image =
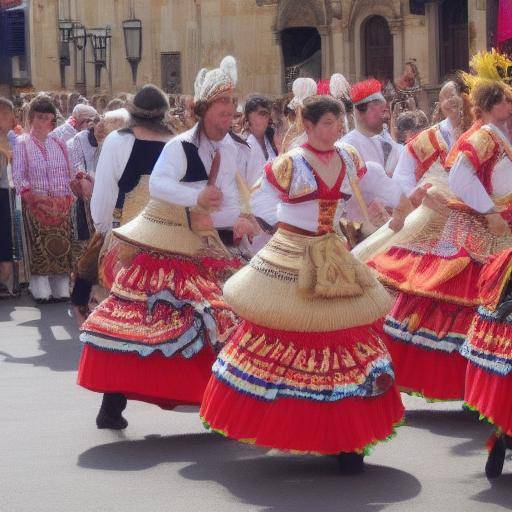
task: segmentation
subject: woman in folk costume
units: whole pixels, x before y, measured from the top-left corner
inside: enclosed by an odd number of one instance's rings
[[[485,471],[488,478],[498,478],[502,473],[506,450],[512,448],[512,285],[510,280],[512,265],[512,250],[508,249],[488,259],[481,273],[478,285],[479,297],[481,305],[475,313],[464,344],[461,349],[461,354],[469,360],[466,375],[464,400],[469,407],[477,411],[488,421],[494,424],[496,430],[487,443],[489,451]],[[505,166],[501,156],[495,156],[496,166],[490,178],[483,178],[482,182],[487,190],[495,193],[498,187],[511,179],[503,173],[510,173],[512,165]],[[507,76],[509,87],[508,98],[509,104],[496,105],[493,109],[502,109],[505,117],[507,109],[511,112],[512,94],[510,87],[510,73],[512,69],[512,62],[504,62],[501,67],[500,77]],[[475,164],[477,175],[482,177],[489,172],[491,165],[478,166],[480,162],[470,158]],[[505,205],[495,209],[510,223],[510,208]],[[512,113],[508,119],[508,137],[511,142]],[[509,161],[512,156],[509,145],[507,150]],[[502,133],[507,133],[505,125],[501,125]],[[477,145],[473,144],[466,149],[470,151]]]
[[[386,284],[393,286],[394,272],[404,253],[417,250],[422,243],[428,246],[431,240],[439,236],[448,215],[446,201],[450,194],[448,186],[447,157],[459,135],[468,129],[472,119],[470,100],[462,90],[461,85],[453,81],[447,81],[439,92],[439,108],[445,117],[443,121],[422,131],[407,143],[400,157],[392,179],[397,183],[416,209],[407,215],[404,228],[396,233],[387,223],[353,249],[353,254],[376,269]]]
[[[241,215],[236,180],[237,152],[229,133],[234,110],[232,95],[236,81],[234,58],[230,57],[223,60],[220,68],[206,72],[202,69],[196,83],[196,108],[202,119],[196,127],[174,138],[166,144],[151,175],[149,184],[151,199],[142,213],[126,224],[114,230],[114,236],[124,243],[120,256],[124,265],[117,275],[109,297],[94,310],[83,325],[81,339],[84,343],[77,383],[91,390],[104,393],[103,402],[96,420],[98,428],[122,429],[128,425],[122,414],[128,398],[142,400],[170,409],[181,404],[200,404],[216,354],[216,348],[235,323],[235,316],[223,302],[221,286],[226,277],[241,265],[239,260],[233,259],[220,240],[215,226],[233,226],[234,238],[250,234],[252,222]]]
[[[119,245],[109,236],[112,228],[126,223],[140,213],[149,200],[149,178],[159,156],[172,135],[165,123],[165,116],[169,109],[168,97],[161,90],[151,83],[142,87],[127,105],[126,109],[121,109],[117,117],[112,118],[113,113],[108,113],[99,126],[99,131],[108,132],[104,137],[94,175],[94,185],[90,202],[90,210],[95,232],[86,250],[77,265],[75,286],[71,297],[79,323],[83,322],[89,311],[89,302],[93,285],[99,284],[93,294],[96,303],[106,297],[113,283],[116,274],[120,267],[119,254]],[[114,130],[124,115],[123,128]],[[77,179],[78,187],[89,179]]]
[[[491,436],[487,444],[489,451],[485,472],[488,478],[498,478],[502,472],[507,448],[512,450],[512,285],[510,278],[512,267],[512,250],[508,250],[489,258],[482,271],[478,285],[482,304],[475,313],[464,344],[461,349],[461,354],[469,360],[466,375],[464,400],[468,407],[479,412],[480,416],[495,426],[495,431]]]
[[[456,198],[448,202],[449,213],[443,230],[425,251],[404,253],[396,265],[397,282],[393,285],[400,291],[393,309],[386,319],[384,329],[390,336],[389,346],[400,388],[433,399],[463,399],[466,361],[459,352],[468,330],[475,308],[481,303],[477,284],[485,259],[511,245],[512,240],[506,219],[498,212],[507,211],[512,185],[509,175],[512,166],[510,141],[503,132],[503,126],[510,114],[510,89],[498,80],[482,79],[472,87],[471,97],[484,125],[458,143],[459,155],[449,174],[449,187]]]
[[[30,132],[19,136],[14,147],[13,160],[13,178],[17,193],[21,195],[26,233],[28,244],[31,276],[29,290],[36,301],[41,302],[51,299],[69,299],[69,276],[71,269],[71,208],[74,198],[70,188],[71,168],[65,143],[51,133],[54,127],[57,113],[55,107],[49,97],[40,94],[31,101],[28,112]]]
[[[254,256],[249,264],[227,281],[224,287],[225,300],[243,320],[217,358],[204,398],[200,413],[207,426],[232,438],[278,449],[321,454],[338,454],[341,471],[358,472],[363,469],[363,458],[369,446],[392,435],[396,424],[402,420],[403,408],[396,388],[389,355],[383,342],[372,329],[372,324],[389,310],[391,300],[383,287],[374,279],[367,268],[350,255],[341,239],[334,233],[333,220],[338,204],[350,191],[349,183],[356,182],[361,160],[353,148],[342,146],[338,149],[333,146],[339,134],[342,110],[339,102],[325,95],[305,99],[301,113],[308,138],[304,144],[279,157],[267,166],[263,189],[279,204],[277,212],[278,230],[267,245]]]

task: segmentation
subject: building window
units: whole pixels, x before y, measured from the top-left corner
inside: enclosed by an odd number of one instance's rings
[[[468,4],[467,0],[452,0],[442,4],[440,11],[440,40],[441,44],[440,59],[440,76],[443,78],[453,73],[457,70],[468,70],[469,54],[468,11]]]
[[[393,80],[393,39],[386,19],[381,16],[371,16],[364,22],[362,34],[363,40],[363,51],[362,53],[364,60],[362,68],[366,77],[373,77],[383,82],[389,80]]]
[[[169,94],[178,94],[182,92],[181,67],[181,53],[178,52],[161,53],[161,79],[162,89]]]
[[[293,82],[297,77],[310,77],[316,80],[321,78],[322,69],[321,46],[321,38],[317,29],[313,27],[285,28],[281,33],[281,41],[284,63],[285,82],[286,90],[291,90]]]

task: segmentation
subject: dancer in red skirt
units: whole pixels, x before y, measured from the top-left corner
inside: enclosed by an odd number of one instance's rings
[[[464,398],[465,375],[467,363],[459,351],[466,337],[475,310],[480,304],[479,292],[476,286],[484,263],[488,256],[499,252],[512,244],[512,237],[509,226],[512,204],[512,183],[509,177],[512,161],[512,147],[503,126],[510,116],[509,89],[500,80],[476,79],[471,91],[471,98],[482,125],[458,143],[459,154],[449,174],[449,187],[456,198],[448,201],[449,212],[442,231],[433,238],[428,227],[417,235],[418,244],[407,251],[396,250],[394,267],[389,266],[384,281],[400,291],[395,304],[385,321],[384,330],[392,338],[388,345],[393,361],[399,387],[404,390],[437,400],[460,400]],[[498,54],[486,53],[476,56],[472,63],[491,60]],[[378,257],[372,264],[379,272]]]
[[[83,325],[81,338],[85,345],[81,356],[78,379],[80,385],[105,395],[96,421],[99,428],[123,429],[128,425],[122,414],[128,399],[138,399],[157,404],[164,408],[172,408],[179,404],[200,404],[219,345],[238,320],[223,300],[221,287],[225,279],[242,264],[226,250],[218,235],[217,228],[231,229],[233,239],[251,236],[254,222],[241,214],[237,183],[237,149],[229,133],[234,111],[232,95],[236,79],[236,65],[233,57],[223,59],[220,68],[209,71],[201,70],[196,81],[196,106],[202,121],[192,129],[176,137],[166,144],[152,172],[149,184],[151,200],[141,214],[114,231],[114,236],[127,244],[118,252],[123,266],[116,277],[110,295],[91,314]]]
[[[250,263],[227,281],[224,287],[225,300],[243,320],[217,358],[204,398],[200,413],[204,421],[212,429],[237,440],[294,452],[338,455],[342,472],[359,472],[363,470],[363,457],[370,446],[393,435],[395,426],[402,421],[403,407],[396,387],[389,354],[382,340],[371,326],[390,309],[390,297],[365,266],[355,259],[332,228],[337,206],[357,188],[357,177],[364,174],[364,165],[356,150],[350,146],[334,147],[341,125],[342,108],[339,102],[327,96],[314,96],[304,100],[302,115],[308,138],[307,143],[286,153],[267,166],[262,191],[273,197],[277,208],[278,230],[266,246],[253,257]]]
[[[495,425],[496,430],[488,442],[489,454],[485,470],[487,478],[495,478],[501,475],[504,463],[506,448],[512,449],[512,287],[510,280],[512,267],[512,249],[491,258],[482,272],[479,288],[485,306],[480,307],[474,317],[466,340],[460,352],[469,360],[466,376],[465,403],[471,408],[477,411],[490,422]]]

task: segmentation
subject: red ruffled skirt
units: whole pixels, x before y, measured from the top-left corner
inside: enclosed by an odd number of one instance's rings
[[[466,377],[466,388],[464,400],[471,408],[476,410],[507,435],[512,436],[512,373],[505,376],[492,373],[471,363],[468,363]]]
[[[217,356],[211,347],[205,347],[191,359],[186,359],[179,355],[172,357],[166,357],[159,353],[154,353],[146,357],[130,353],[125,354],[96,348],[90,345],[85,345],[80,358],[77,383],[81,386],[92,391],[103,393],[121,393],[129,399],[134,399],[156,404],[165,409],[171,409],[178,405],[200,405],[207,384],[211,374],[211,368]]]
[[[397,384],[401,390],[421,395],[428,399],[441,400],[462,400],[464,396],[464,386],[467,361],[460,355],[459,350],[464,341],[474,313],[474,308],[445,302],[440,300],[400,293],[390,314],[385,320],[384,329],[388,336],[386,342],[393,361]]]
[[[475,315],[467,340],[462,348],[462,353],[468,360],[468,366],[466,376],[465,402],[473,409],[478,411],[507,435],[512,435],[512,321],[510,317],[498,320],[495,312],[482,307]]]
[[[209,378],[218,347],[237,323],[236,316],[223,301],[220,283],[212,280],[213,272],[211,264],[182,257],[166,258],[144,253],[137,256],[129,267],[122,269],[116,278],[111,294],[91,314],[82,326],[81,338],[84,344],[78,370],[78,384],[93,391],[122,393],[127,397],[157,404],[165,408],[171,408],[179,404],[199,405]],[[216,262],[218,271],[226,271],[232,262]]]
[[[200,414],[204,422],[212,429],[236,440],[289,451],[322,454],[336,454],[342,452],[364,452],[368,447],[393,435],[395,426],[402,421],[404,410],[399,393],[393,382],[393,375],[388,352],[382,340],[369,325],[332,332],[293,332],[264,328],[244,320],[219,355],[213,369],[213,374],[206,389]]]

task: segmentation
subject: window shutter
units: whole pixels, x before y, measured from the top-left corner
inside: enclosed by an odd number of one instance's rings
[[[11,11],[4,12],[5,22],[5,31],[7,38],[7,54],[10,56],[20,56],[25,54],[25,14],[23,10],[15,10]]]

